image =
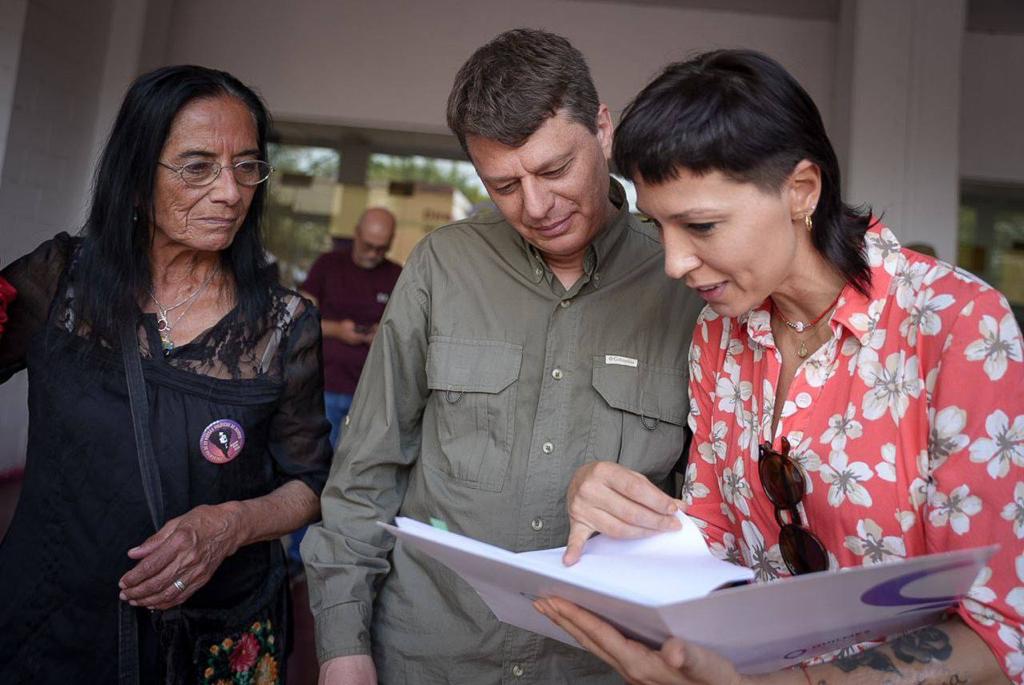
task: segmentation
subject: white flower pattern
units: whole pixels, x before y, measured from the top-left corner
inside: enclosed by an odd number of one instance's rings
[[[831,453],[828,464],[821,467],[819,474],[824,482],[830,485],[828,496],[828,503],[833,507],[840,507],[848,498],[851,503],[868,508],[872,505],[872,499],[867,489],[862,485],[863,481],[870,480],[874,475],[866,463],[862,462],[849,463],[847,454],[838,450]]]
[[[827,548],[832,568],[855,567],[998,541],[1001,547],[978,578],[959,610],[1017,682],[1024,685],[1024,581],[1015,568],[1015,560],[1024,558],[1024,362],[1020,332],[1005,299],[974,276],[927,257],[903,250],[889,229],[876,223],[864,237],[872,281],[864,294],[847,285],[829,322],[833,336],[798,368],[784,396],[777,389],[782,360],[772,335],[769,300],[737,318],[720,317],[707,308],[695,333],[691,359],[701,371],[691,373],[691,425],[695,431],[694,450],[684,487],[693,504],[687,511],[701,521],[714,553],[750,565],[761,582],[789,574],[778,547],[778,525],[757,474],[758,442],[771,441],[778,450],[781,435],[791,441],[790,457],[803,467],[808,485],[801,506],[806,522]],[[774,407],[783,408],[775,436],[770,433]],[[700,483],[709,489],[706,497],[694,496]]]
[[[1009,361],[1022,362],[1022,345],[1019,330],[1011,313],[1006,313],[998,323],[995,317],[986,315],[981,318],[979,329],[982,337],[966,347],[966,358],[971,361],[983,361],[984,371],[990,380],[1000,380],[1007,371]]]
[[[892,443],[887,443],[881,446],[881,461],[875,466],[875,470],[880,479],[890,482],[896,482],[896,469],[895,465],[896,459],[896,446]]]
[[[827,420],[829,427],[821,437],[821,443],[830,445],[833,450],[845,450],[847,440],[859,438],[863,433],[863,425],[856,419],[857,413],[856,406],[850,402],[844,414],[835,414]]]
[[[950,406],[936,413],[934,409],[929,409],[928,413],[930,426],[930,432],[928,444],[929,458],[933,468],[937,468],[943,464],[949,456],[963,450],[969,444],[969,437],[962,432],[966,427],[967,419],[967,412],[956,406]]]
[[[969,488],[966,484],[958,487],[947,495],[941,492],[934,492],[930,501],[931,510],[929,517],[933,525],[939,527],[944,526],[948,523],[956,534],[963,535],[970,531],[970,517],[974,516],[982,510],[982,502],[980,498],[970,494]]]
[[[1004,506],[1001,513],[1003,519],[1011,522],[1014,535],[1019,539],[1024,539],[1024,482],[1018,482],[1015,486],[1013,494],[1013,500]]]
[[[918,361],[916,356],[912,356],[904,362],[904,352],[894,352],[887,357],[884,366],[877,362],[866,362],[860,368],[860,377],[870,387],[863,399],[863,416],[870,420],[877,420],[888,410],[897,425],[906,412],[911,399],[919,396],[923,385],[918,372]]]
[[[694,499],[707,497],[710,491],[706,485],[696,480],[696,464],[692,463],[687,466],[683,485],[681,489],[681,495],[680,499],[687,505],[692,505]]]
[[[862,565],[867,565],[891,562],[904,558],[906,554],[904,542],[900,536],[886,536],[881,527],[871,519],[865,519],[857,522],[855,536],[847,536],[845,540],[845,547],[861,558]]]
[[[745,564],[755,572],[755,578],[759,583],[779,578],[784,572],[785,566],[778,544],[767,546],[763,536],[758,528],[747,520],[741,523],[742,539],[740,543]]]
[[[988,436],[980,438],[970,445],[970,461],[987,463],[987,471],[992,478],[1002,478],[1008,475],[1011,464],[1018,467],[1024,466],[1024,414],[1017,416],[1011,425],[1008,415],[998,408],[985,420],[985,426]]]

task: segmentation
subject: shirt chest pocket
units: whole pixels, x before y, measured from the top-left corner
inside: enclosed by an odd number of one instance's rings
[[[432,392],[428,405],[428,412],[432,412],[437,438],[437,455],[425,443],[423,456],[427,464],[464,483],[488,491],[501,491],[507,474],[514,435],[515,403],[522,356],[522,346],[498,341],[435,337],[430,338],[427,359],[427,383]],[[425,420],[425,431],[430,429]]]
[[[655,484],[663,481],[682,455],[685,439],[685,421],[688,410],[687,371],[656,367],[639,362],[634,366],[607,364],[604,355],[594,359],[592,386],[599,396],[595,401],[587,454],[589,460],[614,460],[649,477]]]

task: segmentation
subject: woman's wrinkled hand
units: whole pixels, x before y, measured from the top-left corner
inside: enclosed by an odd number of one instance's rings
[[[567,494],[567,504],[570,527],[566,551],[562,561],[567,565],[576,564],[583,552],[584,545],[591,535],[598,532],[617,538],[641,538],[660,532],[679,529],[681,524],[676,515],[682,504],[662,491],[643,475],[614,462],[597,461],[585,464],[577,469],[570,483]]]
[[[219,505],[201,505],[178,517],[170,520],[158,531],[138,546],[129,550],[127,556],[139,562],[119,580],[120,598],[134,605],[155,610],[164,610],[181,604],[207,583],[225,558],[235,552],[241,544],[242,517],[234,502]]]
[[[749,681],[740,675],[729,661],[708,649],[672,637],[656,651],[623,636],[617,629],[593,614],[567,601],[557,598],[535,600],[533,607],[572,636],[583,647],[610,665],[631,685],[746,685]]]

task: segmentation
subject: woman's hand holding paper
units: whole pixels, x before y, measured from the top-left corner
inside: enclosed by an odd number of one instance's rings
[[[581,645],[613,667],[632,685],[743,685],[753,681],[740,675],[730,662],[708,649],[674,638],[669,639],[656,651],[625,637],[615,628],[588,611],[560,598],[539,599],[533,604],[537,610],[575,638]]]

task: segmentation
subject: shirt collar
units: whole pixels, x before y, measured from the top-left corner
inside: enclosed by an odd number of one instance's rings
[[[881,315],[885,308],[892,289],[894,275],[901,273],[907,267],[907,261],[901,250],[901,246],[891,231],[877,219],[873,217],[864,237],[864,254],[868,262],[871,281],[866,297],[849,283],[844,287],[830,321],[832,325],[838,324],[847,328],[862,346],[869,346],[876,333]],[[748,336],[754,341],[767,346],[772,339],[770,323],[771,305],[770,297],[765,299],[759,306],[740,316],[738,322],[746,325]]]

